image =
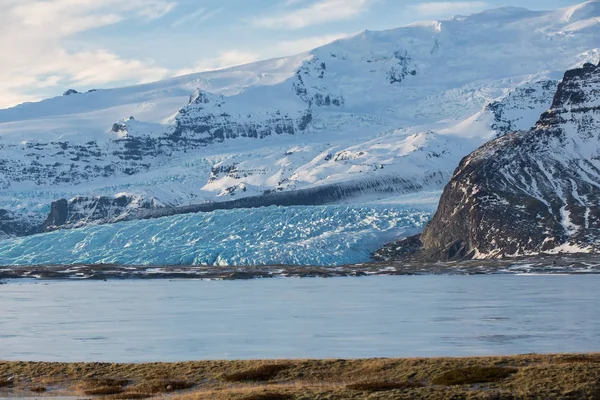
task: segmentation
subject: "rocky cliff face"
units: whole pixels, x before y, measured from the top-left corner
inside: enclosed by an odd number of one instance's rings
[[[492,102],[486,107],[486,111],[491,113],[493,117],[491,128],[500,136],[519,130],[529,129],[539,117],[540,114],[545,111],[551,106],[553,97],[560,81],[547,79],[525,84],[516,88],[503,99]]]
[[[262,139],[273,135],[292,135],[306,131],[312,121],[312,112],[310,105],[287,111],[283,111],[279,109],[266,109],[249,113],[242,113],[231,110],[225,97],[220,95],[214,95],[198,90],[191,98],[188,106],[179,111],[173,132],[167,135],[164,139],[173,142],[183,142],[186,147],[210,144],[216,142],[221,142],[227,139],[246,138]]]
[[[67,229],[90,225],[119,222],[128,219],[133,214],[143,211],[151,212],[165,207],[155,199],[129,195],[119,195],[112,197],[105,196],[87,197],[77,197],[70,200],[62,199],[52,203],[50,212],[42,228],[43,231],[51,231],[59,229]]]
[[[0,209],[0,239],[13,236],[26,236],[41,232],[41,222],[34,217],[30,216],[22,215],[12,212],[8,210]]]
[[[559,85],[550,110],[543,114],[534,128],[529,131],[512,133],[490,142],[463,159],[443,194],[437,213],[421,235],[422,253],[430,257],[445,259],[472,258],[490,258],[546,252],[577,252],[598,250],[600,241],[600,65],[587,64],[582,68],[568,71]]]

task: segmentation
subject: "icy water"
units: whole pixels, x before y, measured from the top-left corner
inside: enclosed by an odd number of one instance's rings
[[[158,280],[154,281],[132,280],[101,282],[97,281],[13,282],[0,286],[0,359],[13,360],[133,362],[214,359],[340,358],[486,355],[499,354],[600,351],[600,275],[538,276],[486,275],[482,276],[414,276],[324,279],[280,279],[241,281]]]

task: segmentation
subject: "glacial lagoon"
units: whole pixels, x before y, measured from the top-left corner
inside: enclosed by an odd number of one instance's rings
[[[133,362],[220,359],[344,358],[496,355],[528,353],[587,352],[600,351],[600,275],[477,275],[473,276],[381,276],[358,278],[309,279],[260,279],[248,281],[196,280],[119,280],[107,281],[72,280],[52,281],[16,280],[0,285],[0,360]]]

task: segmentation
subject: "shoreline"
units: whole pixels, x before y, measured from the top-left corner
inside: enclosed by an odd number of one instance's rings
[[[0,266],[0,281],[24,279],[49,280],[82,280],[179,279],[232,280],[267,279],[272,278],[324,278],[347,277],[428,275],[471,275],[510,274],[514,275],[527,274],[565,275],[582,274],[600,274],[600,255],[588,254],[562,254],[489,260],[471,260],[447,262],[426,262],[409,260],[403,261],[385,261],[339,266],[288,266],[290,265],[225,267],[217,266],[133,266],[109,264],[103,265],[57,265],[35,266]]]
[[[57,396],[116,399],[165,397],[190,400],[216,399],[268,400],[273,399],[405,399],[526,399],[533,398],[556,399],[597,399],[600,394],[600,352],[587,354],[525,355],[485,357],[328,360],[296,360],[208,361],[169,363],[116,364],[110,363],[68,363],[0,362],[0,397],[53,397]]]

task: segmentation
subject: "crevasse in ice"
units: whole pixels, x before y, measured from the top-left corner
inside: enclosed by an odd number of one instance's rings
[[[232,210],[167,217],[153,220],[134,221],[47,233],[29,237],[0,241],[0,265],[86,264],[91,263],[142,265],[267,265],[278,264],[301,265],[339,265],[369,261],[371,252],[397,237],[419,231],[430,218],[432,212],[426,208],[408,209],[404,206],[384,205],[362,206],[336,206],[315,207],[275,207]]]

